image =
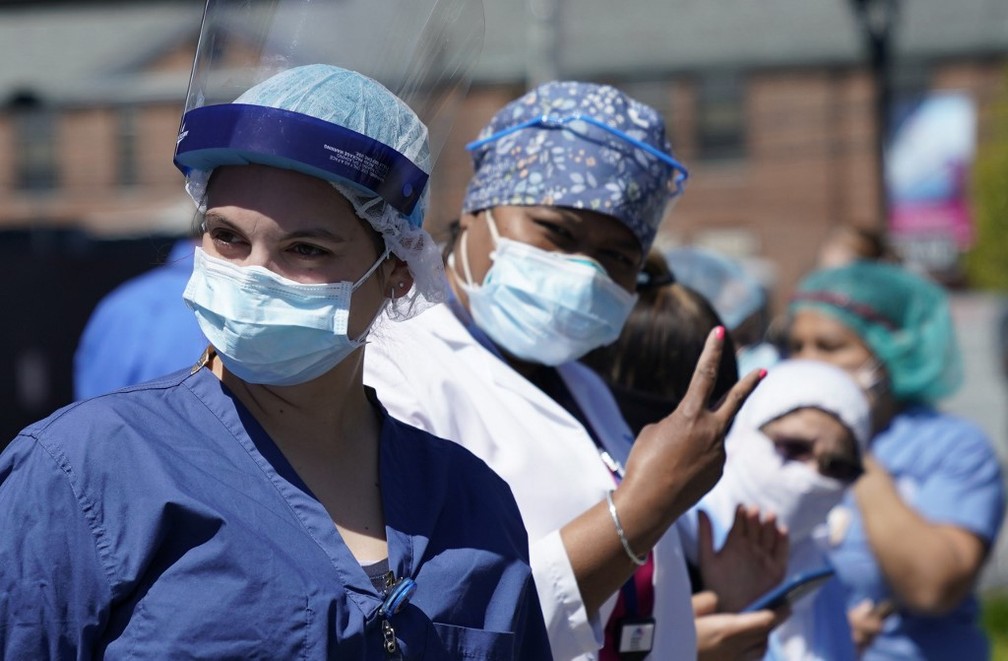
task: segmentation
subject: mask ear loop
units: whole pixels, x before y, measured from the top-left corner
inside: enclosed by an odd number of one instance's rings
[[[865,360],[857,369],[857,373],[855,379],[864,391],[877,394],[885,390],[887,385],[886,380],[886,375],[884,371],[884,363],[874,356]]]
[[[378,268],[386,259],[391,253],[390,248],[386,247],[384,252],[382,254],[375,262],[351,287],[351,291],[356,291],[362,283],[366,281]]]
[[[465,277],[467,286],[472,287],[474,284],[468,257],[468,246],[467,242],[468,234],[468,228],[463,233],[460,240],[460,247],[462,258],[461,258],[464,277]]]
[[[494,248],[498,246],[500,238],[496,222],[489,207],[484,211],[488,224],[488,228],[492,237]]]
[[[383,297],[381,304],[363,332],[357,338],[352,341],[359,345],[366,343],[365,340],[370,333],[375,323],[384,312],[389,304],[391,299]]]
[[[385,250],[382,254],[368,270],[351,286],[351,293],[357,290],[379,267],[391,254],[391,249],[386,246]],[[370,332],[376,321],[385,310],[390,299],[383,297],[381,304],[361,335],[353,341],[359,344],[363,343],[365,339]]]
[[[461,262],[463,273],[467,286],[471,287],[475,286],[468,257],[467,243],[468,233],[468,229],[464,229],[461,235],[459,243],[459,249],[462,255]],[[484,212],[488,222],[488,227],[493,241],[494,249],[499,243],[499,233],[492,215],[491,211],[488,207]],[[455,257],[455,250],[448,256],[448,266],[457,273]],[[495,250],[489,254],[492,260],[495,255]]]

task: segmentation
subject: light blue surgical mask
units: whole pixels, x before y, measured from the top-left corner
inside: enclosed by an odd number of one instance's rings
[[[780,361],[780,353],[771,343],[765,342],[760,343],[744,347],[739,350],[736,356],[739,378],[743,377],[755,369],[768,369]]]
[[[500,347],[517,358],[553,367],[580,358],[591,350],[616,341],[637,297],[615,283],[598,263],[586,257],[546,251],[525,243],[500,237],[490,210],[485,210],[488,225],[496,247],[491,254],[492,264],[481,285],[474,283],[468,261],[465,233],[460,242],[461,259],[465,282],[461,286],[468,296],[470,311],[476,324]],[[450,257],[450,267],[454,269],[454,253]]]
[[[347,337],[351,295],[377,268],[389,253],[384,253],[358,281],[323,284],[305,284],[289,280],[261,266],[240,266],[211,256],[196,248],[193,273],[183,294],[184,300],[194,312],[200,327],[230,373],[249,383],[285,386],[307,382],[329,371],[363,343],[370,326],[356,340]]]

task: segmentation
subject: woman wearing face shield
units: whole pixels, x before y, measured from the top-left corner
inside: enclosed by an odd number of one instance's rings
[[[685,565],[673,522],[718,480],[723,460],[722,437],[730,419],[760,378],[754,371],[734,387],[720,406],[708,407],[725,330],[711,331],[696,374],[681,406],[662,422],[645,428],[635,441],[604,383],[576,360],[590,350],[615,340],[633,304],[636,278],[667,205],[680,191],[686,172],[670,154],[661,117],[652,109],[607,86],[576,82],[550,82],[501,108],[470,147],[476,169],[465,194],[459,233],[449,247],[448,270],[453,298],[378,339],[365,360],[365,381],[375,386],[392,412],[415,425],[462,444],[484,458],[511,486],[530,534],[532,565],[556,659],[689,659],[695,655],[696,639]]]
[[[978,605],[972,589],[999,531],[1006,503],[998,459],[982,431],[968,422],[938,411],[934,405],[958,387],[963,374],[946,296],[939,287],[899,267],[880,263],[856,262],[846,266],[813,272],[801,282],[790,306],[789,348],[792,356],[830,362],[850,372],[868,393],[876,432],[864,461],[865,472],[829,518],[830,560],[845,591],[831,606],[848,611],[856,642],[864,649],[864,659],[980,659],[989,657],[987,642],[978,623]]]
[[[364,345],[376,320],[387,314],[406,315],[441,298],[443,277],[438,249],[422,227],[424,189],[367,187],[355,173],[427,174],[430,166],[426,127],[402,100],[371,78],[335,65],[317,64],[286,68],[253,86],[231,103],[207,104],[185,113],[176,158],[201,213],[201,242],[184,296],[211,345],[191,369],[70,406],[25,429],[0,457],[0,655],[10,659],[118,658],[551,659],[527,557],[527,536],[508,486],[471,452],[391,418],[362,379]],[[350,168],[324,170],[306,158],[306,152],[345,155]]]

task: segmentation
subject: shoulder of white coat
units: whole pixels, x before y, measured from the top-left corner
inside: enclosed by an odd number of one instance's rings
[[[469,335],[445,304],[439,304],[410,319],[400,321],[384,319],[371,330],[365,352],[365,367],[368,363],[405,361],[412,362],[432,357],[439,346],[455,340],[463,334]]]

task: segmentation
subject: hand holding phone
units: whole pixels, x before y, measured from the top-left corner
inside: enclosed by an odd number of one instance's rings
[[[791,606],[802,597],[817,589],[835,573],[833,569],[829,567],[822,568],[797,574],[788,578],[779,585],[762,596],[744,608],[741,612],[752,612],[766,609],[775,610],[785,605]]]

